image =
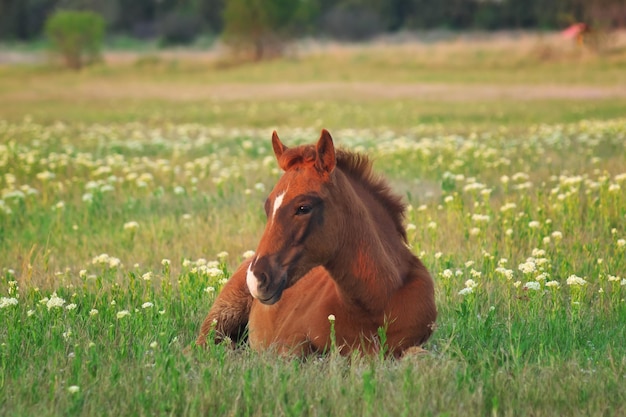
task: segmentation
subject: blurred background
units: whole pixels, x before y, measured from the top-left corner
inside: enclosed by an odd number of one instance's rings
[[[425,124],[470,130],[472,126],[491,128],[621,117],[626,111],[626,5],[624,0],[145,0],[0,0],[0,119],[18,121],[30,116],[43,124],[57,121],[94,122],[198,122],[223,126],[278,127],[385,127],[401,129]]]
[[[445,30],[455,31],[468,30],[560,30],[577,23],[584,23],[590,30],[606,32],[626,25],[626,0],[620,0],[319,0],[0,0],[0,40],[36,42],[45,38],[45,23],[54,12],[61,10],[76,10],[91,11],[102,17],[105,24],[106,42],[113,46],[131,45],[133,40],[152,41],[161,46],[182,45],[210,46],[214,41],[220,38],[241,43],[252,40],[258,49],[256,58],[280,52],[281,44],[286,40],[305,37],[351,41],[363,41],[382,34],[396,33],[400,31]]]

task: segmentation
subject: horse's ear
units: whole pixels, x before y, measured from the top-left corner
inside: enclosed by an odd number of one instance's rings
[[[316,146],[317,155],[316,158],[315,165],[320,171],[330,173],[334,170],[336,163],[335,149],[332,138],[329,132],[325,129],[323,129],[319,140]]]
[[[280,140],[278,136],[276,131],[273,131],[272,136],[272,144],[275,155],[280,165],[280,161],[281,157],[284,152],[284,151],[288,149]]]

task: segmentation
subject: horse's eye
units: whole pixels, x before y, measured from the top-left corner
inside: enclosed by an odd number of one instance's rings
[[[299,205],[296,211],[296,215],[305,215],[310,213],[312,209],[312,207],[307,205]]]

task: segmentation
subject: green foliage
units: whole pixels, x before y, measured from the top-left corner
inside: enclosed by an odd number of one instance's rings
[[[284,41],[293,35],[310,12],[309,3],[289,0],[227,0],[225,5],[224,20],[225,25],[223,35],[226,42],[237,50],[252,51],[252,55],[255,60],[259,60],[269,56],[280,55],[284,46]]]
[[[49,18],[46,23],[45,31],[51,42],[53,50],[62,57],[67,67],[78,70],[86,64],[97,60],[100,56],[103,41],[105,25],[104,19],[96,13],[85,11],[58,11]]]

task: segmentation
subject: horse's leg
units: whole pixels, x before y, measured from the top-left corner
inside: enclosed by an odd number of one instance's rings
[[[196,342],[197,346],[205,346],[207,341],[207,337],[212,330],[215,331],[215,341],[221,341],[229,337],[234,344],[245,336],[245,329],[248,322],[251,304],[253,300],[246,283],[246,271],[251,260],[243,263],[231,277],[218,295],[214,303],[202,324],[200,332]]]

